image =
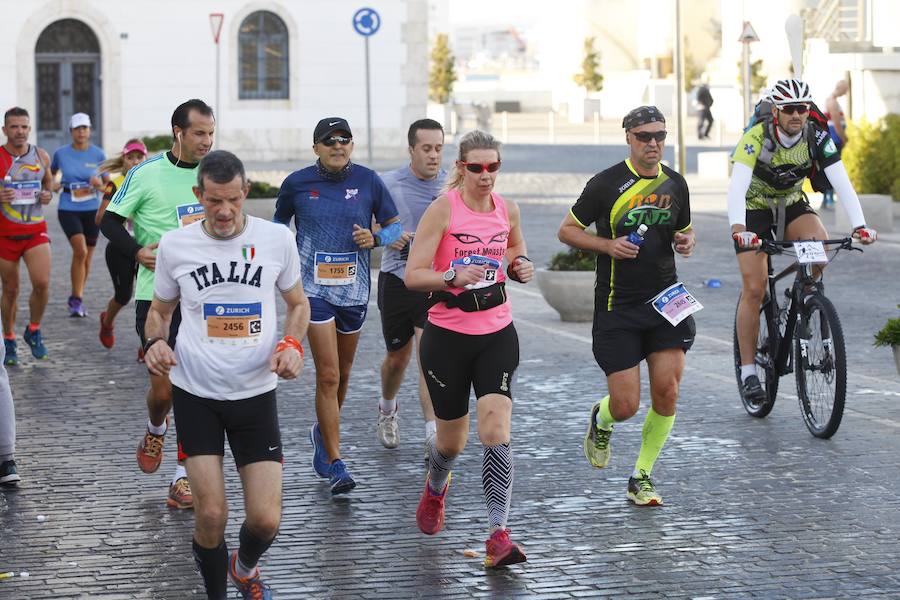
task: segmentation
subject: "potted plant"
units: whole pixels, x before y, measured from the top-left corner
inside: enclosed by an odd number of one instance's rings
[[[539,269],[537,278],[540,290],[546,302],[557,311],[563,321],[580,322],[588,322],[593,319],[596,254],[583,250],[570,248],[553,255],[547,269]]]
[[[874,346],[891,346],[898,374],[900,374],[900,317],[888,319],[888,320],[883,328],[875,334]]]

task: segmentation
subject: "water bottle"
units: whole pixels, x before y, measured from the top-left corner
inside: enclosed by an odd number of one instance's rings
[[[709,278],[711,279],[706,279],[702,281],[703,287],[714,288],[721,288],[722,284],[721,280],[714,278]]]
[[[635,245],[640,247],[644,243],[646,231],[648,230],[648,226],[646,224],[642,224],[638,226],[637,230],[629,233],[627,238],[629,242]]]

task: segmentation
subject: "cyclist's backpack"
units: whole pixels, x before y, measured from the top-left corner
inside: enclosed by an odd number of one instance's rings
[[[766,183],[777,189],[788,189],[808,175],[813,189],[818,192],[825,192],[833,188],[819,165],[818,154],[819,135],[828,135],[828,119],[815,103],[809,102],[809,116],[803,132],[809,148],[810,164],[796,165],[789,168],[771,166],[771,160],[776,147],[774,116],[772,112],[773,103],[765,96],[757,103],[745,128],[744,133],[757,124],[763,122],[764,137],[754,174]]]

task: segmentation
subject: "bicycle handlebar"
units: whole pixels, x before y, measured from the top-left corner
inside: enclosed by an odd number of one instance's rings
[[[770,255],[779,254],[783,253],[785,248],[793,247],[795,243],[799,242],[814,241],[820,242],[826,245],[837,245],[839,250],[843,249],[862,251],[862,249],[854,246],[852,236],[847,236],[842,238],[821,240],[805,240],[779,241],[762,239],[760,245],[756,252],[764,252]]]

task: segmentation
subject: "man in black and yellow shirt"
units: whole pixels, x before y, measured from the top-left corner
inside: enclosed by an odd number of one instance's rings
[[[642,106],[631,111],[623,120],[630,157],[593,177],[559,228],[558,238],[568,245],[598,253],[592,352],[607,376],[609,394],[593,406],[584,448],[591,465],[602,469],[610,459],[609,440],[614,422],[627,420],[637,412],[640,402],[640,362],[646,359],[649,370],[652,405],[645,422],[640,453],[628,486],[628,496],[636,505],[662,505],[662,500],[650,480],[651,470],[674,423],[675,407],[686,352],[693,343],[695,332],[693,318],[688,314],[673,326],[651,302],[678,283],[673,251],[689,257],[695,244],[690,214],[688,186],[682,176],[660,163],[666,134],[664,115],[654,106]],[[647,226],[642,245],[637,245],[628,239],[642,224]],[[583,231],[595,223],[598,236]]]

